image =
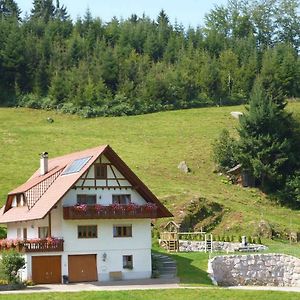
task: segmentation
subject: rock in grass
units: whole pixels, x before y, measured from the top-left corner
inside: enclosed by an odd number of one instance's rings
[[[178,169],[182,170],[181,171],[185,173],[189,173],[190,171],[190,169],[185,161],[181,161],[178,166]]]

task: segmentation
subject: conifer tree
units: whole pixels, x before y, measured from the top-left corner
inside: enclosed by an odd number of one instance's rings
[[[17,3],[13,0],[0,0],[0,15],[1,19],[6,18],[16,18],[17,20],[21,20],[20,19],[21,10],[19,8]]]
[[[248,169],[260,182],[263,190],[273,192],[283,187],[287,176],[295,166],[295,151],[293,143],[293,124],[291,116],[284,109],[285,103],[276,99],[276,101],[264,94],[260,80],[257,80],[254,87],[246,114],[240,117],[240,125],[239,132],[240,138],[238,152],[239,163],[242,163],[244,169]]]

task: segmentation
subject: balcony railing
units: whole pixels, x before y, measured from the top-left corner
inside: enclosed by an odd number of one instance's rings
[[[63,247],[64,241],[63,239],[53,238],[48,238],[46,239],[41,239],[19,240],[14,240],[8,239],[0,240],[0,251],[13,249],[19,252],[25,253],[34,252],[60,252],[64,250]]]
[[[124,219],[147,218],[157,218],[157,206],[153,204],[139,205],[132,204],[124,205],[116,204],[104,206],[98,204],[94,205],[78,205],[66,207],[63,208],[63,213],[64,219]]]

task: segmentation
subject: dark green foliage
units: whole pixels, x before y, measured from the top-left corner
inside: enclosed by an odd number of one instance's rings
[[[288,175],[292,173],[299,164],[297,160],[298,152],[297,148],[294,124],[291,115],[284,110],[285,104],[280,98],[274,99],[264,93],[260,81],[256,83],[249,104],[248,112],[240,118],[240,124],[239,133],[240,137],[237,156],[244,169],[253,174],[259,181],[263,190],[273,192],[283,189]]]
[[[3,19],[3,18],[7,19],[12,18],[18,20],[20,20],[20,15],[21,11],[18,6],[16,2],[13,0],[0,0],[0,18]]]
[[[83,17],[73,22],[70,18],[66,7],[57,0],[33,0],[31,15],[20,21],[20,10],[14,0],[0,0],[0,105],[21,105],[61,110],[68,113],[77,113],[86,117],[113,115],[127,115],[140,114],[164,110],[245,103],[248,101],[255,78],[259,73],[268,98],[300,97],[299,83],[300,75],[299,49],[300,33],[299,3],[295,0],[228,1],[227,6],[217,6],[206,15],[205,26],[185,29],[177,23],[172,25],[166,12],[162,10],[154,22],[145,16],[140,17],[133,15],[125,21],[114,18],[106,24],[87,10]],[[45,106],[44,98],[49,99]]]
[[[220,169],[223,170],[228,170],[232,168],[238,164],[238,160],[236,159],[237,143],[235,139],[231,137],[230,136],[229,132],[227,129],[223,129],[217,141],[216,140],[213,146],[213,154],[214,160],[217,164]]]
[[[11,283],[16,284],[20,282],[20,278],[18,276],[18,271],[23,268],[24,268],[25,264],[25,260],[23,256],[19,253],[14,251],[6,251],[2,253],[2,261],[1,259],[2,268],[10,284]]]
[[[295,174],[290,175],[287,179],[285,188],[282,192],[281,194],[281,198],[285,200],[285,202],[293,204],[294,202],[294,206],[299,207],[300,205],[300,172],[299,170],[294,173]]]
[[[0,239],[2,239],[6,238],[7,234],[7,231],[5,227],[0,227]]]

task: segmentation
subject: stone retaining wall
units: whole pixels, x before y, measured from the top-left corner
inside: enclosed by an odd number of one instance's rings
[[[179,243],[179,251],[186,252],[204,252],[205,250],[205,242],[203,241],[194,241],[180,240]],[[233,252],[240,247],[241,247],[241,243],[225,242],[213,241],[213,251],[218,251]],[[252,247],[257,251],[262,251],[267,249],[267,247],[263,245],[255,244],[247,244]]]
[[[239,255],[217,256],[210,260],[208,270],[212,278],[218,285],[229,286],[243,285],[278,286],[289,286],[300,287],[300,259],[295,257],[282,254],[252,254],[250,255]]]

